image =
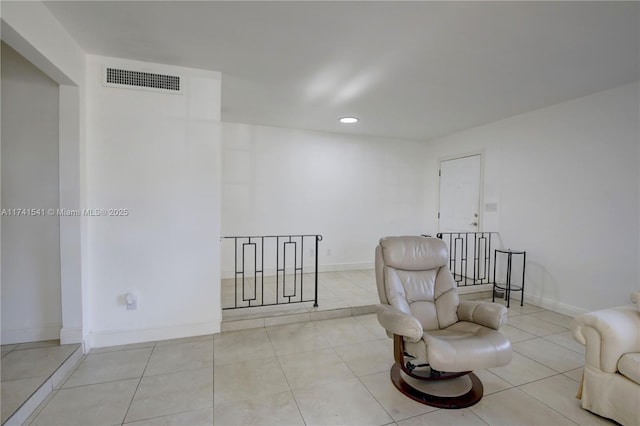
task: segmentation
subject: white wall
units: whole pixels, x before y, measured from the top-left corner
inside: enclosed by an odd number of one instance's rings
[[[14,216],[10,213],[2,216],[2,344],[52,339],[58,339],[61,327],[60,246],[60,231],[58,219],[55,215],[46,215],[46,210],[59,208],[58,159],[58,106],[59,100],[58,85],[13,49],[2,42],[2,209],[38,209],[35,216],[22,215]]]
[[[85,55],[41,2],[2,2],[2,39],[60,84],[60,206],[66,208],[96,208],[96,203],[119,201],[124,198],[143,215],[121,226],[96,222],[94,217],[60,217],[63,326],[59,336],[66,342],[84,340],[86,352],[92,344],[97,346],[216,332],[219,328],[219,261],[218,242],[220,217],[219,208],[219,74],[182,69],[193,92],[182,96],[183,102],[160,102],[148,92],[141,97],[132,95],[106,95],[95,79],[99,69],[85,70]],[[140,310],[126,313],[119,298],[123,288],[140,292]],[[140,136],[137,150],[121,151],[123,142],[135,133]],[[121,189],[124,181],[133,182],[134,189],[113,193],[114,187]],[[156,233],[156,227],[166,231],[154,237],[145,237]],[[163,112],[162,117],[148,115],[159,110]],[[86,111],[97,112],[93,117],[85,117]],[[85,76],[92,78],[91,85],[85,85]],[[125,252],[118,251],[125,241]],[[145,176],[138,180],[140,169]],[[176,179],[168,172],[179,174]]]
[[[640,255],[639,199],[640,195],[639,128],[639,84],[634,83],[454,134],[428,143],[425,211],[428,231],[437,232],[438,183],[437,170],[439,158],[482,150],[485,160],[484,203],[495,202],[499,206],[496,213],[484,212],[484,231],[499,231],[505,246],[527,250],[526,299],[563,312],[572,313],[628,303],[630,292],[640,287],[640,280],[637,262]]]
[[[76,209],[82,207],[86,200],[84,145],[84,95],[85,55],[76,42],[53,16],[41,1],[21,2],[3,1],[0,10],[2,40],[23,56],[59,85],[59,181],[60,187],[59,202],[63,208]],[[62,343],[72,343],[86,341],[88,331],[87,318],[88,303],[87,298],[86,262],[82,260],[86,253],[86,218],[60,218],[60,258],[62,325],[59,336]]]
[[[320,270],[334,270],[373,267],[373,254],[379,238],[387,235],[418,234],[423,232],[423,174],[424,148],[423,143],[231,123],[223,123],[223,160],[222,223],[223,235],[323,234],[319,250]],[[223,255],[223,269],[226,276],[233,269],[233,260]],[[309,251],[305,248],[305,260],[309,262]]]
[[[87,180],[89,208],[128,208],[128,217],[90,217],[88,227],[89,243],[90,318],[92,347],[219,332],[220,314],[219,260],[220,212],[220,73],[92,56],[88,56],[87,77]],[[186,93],[181,95],[108,87],[101,84],[103,64],[129,69],[182,75]],[[138,310],[126,311],[124,295],[131,291],[138,296]]]

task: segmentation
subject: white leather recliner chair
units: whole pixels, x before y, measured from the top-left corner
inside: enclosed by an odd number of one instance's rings
[[[632,305],[599,310],[574,317],[571,326],[574,338],[585,346],[585,364],[581,388],[578,395],[583,408],[604,417],[610,418],[623,425],[636,426],[640,424],[640,312],[638,307]],[[639,302],[640,292],[633,292],[632,297],[635,303]]]
[[[496,303],[459,300],[456,284],[448,267],[448,248],[441,239],[416,236],[401,237],[389,237],[381,239],[376,251],[375,263],[377,284],[380,301],[377,311],[378,320],[394,340],[394,364],[391,369],[391,381],[400,392],[419,402],[442,408],[461,408],[471,406],[481,399],[483,392],[482,382],[471,371],[475,369],[497,367],[508,364],[511,359],[511,346],[509,340],[497,330],[507,321],[507,308]]]

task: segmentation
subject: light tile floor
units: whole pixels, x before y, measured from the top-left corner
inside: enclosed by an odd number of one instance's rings
[[[392,361],[392,344],[373,314],[245,330],[200,337],[93,350],[69,377],[27,421],[34,425],[229,425],[492,425],[583,425],[614,424],[580,408],[576,395],[582,370],[584,349],[572,341],[568,328],[569,318],[531,305],[519,306],[513,302],[510,309],[510,324],[504,331],[513,340],[514,359],[508,366],[477,371],[485,386],[485,397],[477,404],[464,410],[442,410],[419,404],[401,395],[390,382],[389,371]]]
[[[2,345],[1,374],[1,400],[1,423],[3,423],[66,361],[80,345],[60,345],[59,340],[49,340],[36,342]]]

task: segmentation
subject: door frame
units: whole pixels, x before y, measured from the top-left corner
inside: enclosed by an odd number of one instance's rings
[[[478,223],[477,232],[483,232],[484,188],[484,171],[485,149],[480,150],[470,151],[461,153],[442,156],[437,159],[437,180],[438,184],[437,187],[437,205],[436,218],[438,226],[438,232],[441,232],[440,225],[441,181],[440,171],[441,169],[441,163],[444,161],[456,160],[479,155],[480,159],[479,193],[478,206]]]

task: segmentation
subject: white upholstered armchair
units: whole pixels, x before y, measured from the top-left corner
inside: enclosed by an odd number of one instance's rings
[[[441,239],[416,236],[401,237],[389,237],[381,239],[376,251],[375,263],[377,284],[380,301],[377,311],[378,321],[394,339],[394,364],[391,369],[392,382],[400,392],[419,402],[443,408],[461,408],[470,406],[479,401],[483,393],[482,383],[471,371],[475,369],[503,366],[511,361],[511,346],[509,340],[497,330],[508,320],[506,307],[496,303],[459,300],[455,281],[448,267],[448,249]]]
[[[578,396],[581,400],[582,407],[594,413],[614,420],[624,425],[640,425],[640,314],[639,307],[630,305],[594,311],[575,317],[571,325],[574,338],[585,346],[585,364],[582,385]],[[639,302],[640,292],[633,292],[632,299],[635,303]]]

